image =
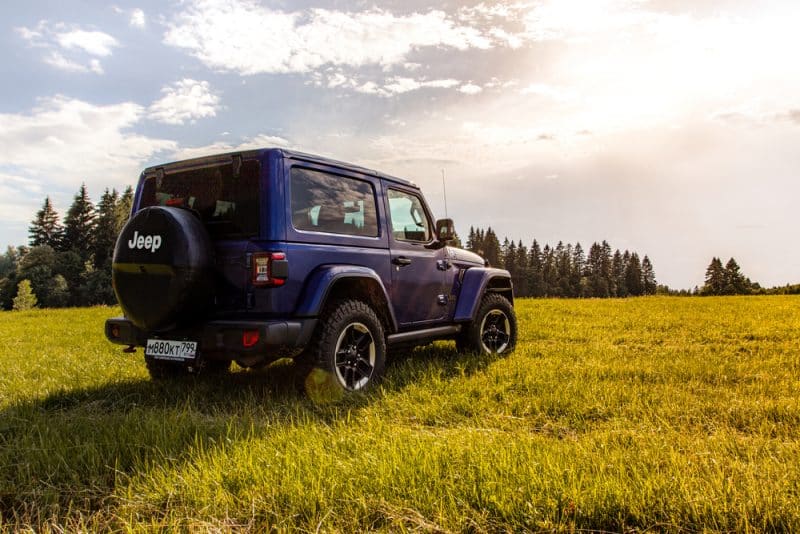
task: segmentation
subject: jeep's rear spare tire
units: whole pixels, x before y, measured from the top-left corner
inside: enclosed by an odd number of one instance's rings
[[[124,227],[116,243],[112,267],[112,280],[116,296],[126,316],[138,327],[147,331],[155,331],[187,323],[206,312],[213,299],[213,249],[209,236],[201,222],[193,212],[182,208],[156,206],[143,209],[135,214]]]

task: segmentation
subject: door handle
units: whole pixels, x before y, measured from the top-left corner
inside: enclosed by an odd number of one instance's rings
[[[438,260],[437,263],[437,268],[440,270],[445,271],[451,268],[452,264],[447,260]]]
[[[399,266],[406,266],[411,264],[412,260],[409,258],[403,256],[399,256],[392,259],[392,263]]]

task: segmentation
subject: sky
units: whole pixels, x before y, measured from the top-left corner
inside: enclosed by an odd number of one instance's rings
[[[26,244],[29,224],[48,195],[63,216],[83,182],[96,202],[105,188],[133,186],[144,166],[243,148],[281,146],[326,155],[409,179],[421,186],[437,218],[445,216],[442,172],[446,178],[447,212],[464,238],[471,225],[494,228],[498,235],[529,243],[580,242],[587,251],[592,242],[607,239],[613,247],[649,255],[659,282],[678,289],[701,285],[711,257],[736,258],[746,276],[766,286],[800,282],[800,247],[793,246],[800,224],[800,30],[800,3],[793,1],[693,0],[546,0],[494,2],[209,0],[120,2],[34,1],[0,3],[0,244]]]

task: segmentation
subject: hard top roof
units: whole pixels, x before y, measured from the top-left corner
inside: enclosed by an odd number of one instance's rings
[[[329,166],[382,178],[408,187],[419,188],[416,184],[410,181],[353,164],[321,156],[283,148],[266,147],[261,149],[221,153],[202,157],[194,158],[156,165],[146,168],[142,174],[154,173],[160,168],[165,169],[167,173],[171,171],[186,170],[216,163],[222,163],[237,155],[244,157],[252,157],[262,153],[274,151],[279,153],[286,158]]]

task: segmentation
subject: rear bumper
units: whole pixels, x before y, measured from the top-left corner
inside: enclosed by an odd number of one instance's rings
[[[147,339],[193,340],[199,342],[199,351],[207,357],[223,357],[231,359],[257,355],[281,357],[282,348],[287,352],[295,352],[307,344],[316,325],[317,319],[310,318],[291,320],[270,320],[262,321],[224,320],[208,321],[189,328],[172,330],[167,332],[149,333],[138,328],[129,320],[124,317],[116,317],[107,320],[105,324],[105,334],[109,341],[117,344],[131,346],[145,346]],[[251,346],[245,347],[243,343],[243,335],[245,331],[258,331],[258,340]]]

